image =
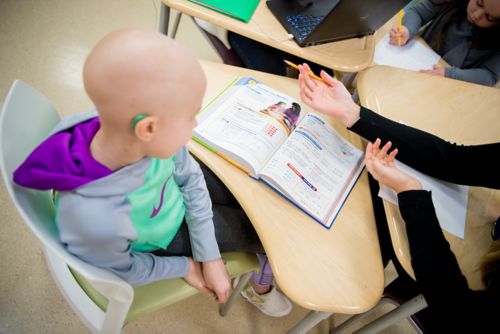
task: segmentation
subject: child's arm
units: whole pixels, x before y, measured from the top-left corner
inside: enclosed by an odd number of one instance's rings
[[[185,218],[188,226],[194,260],[201,262],[217,259],[221,257],[215,237],[211,200],[207,188],[203,174],[198,164],[189,153],[187,149],[184,147],[175,154],[175,165],[174,178],[182,193],[186,209]]]
[[[441,6],[434,4],[428,0],[424,0],[410,7],[405,14],[403,18],[403,26],[407,28],[409,32],[409,39],[411,39],[417,35],[421,27],[437,16],[440,10]]]
[[[207,287],[212,290],[217,296],[217,303],[225,303],[229,295],[231,288],[230,278],[221,258],[215,235],[213,220],[213,214],[211,205],[211,201],[203,174],[199,165],[189,153],[186,146],[176,153],[174,177],[177,184],[183,194],[184,202],[186,206],[186,213],[185,217],[188,227],[194,261],[202,262],[203,275],[205,279]]]
[[[449,78],[490,86],[494,86],[497,82],[500,77],[500,51],[495,53],[478,68],[468,69],[462,69],[454,67],[446,68],[445,71],[445,76]]]

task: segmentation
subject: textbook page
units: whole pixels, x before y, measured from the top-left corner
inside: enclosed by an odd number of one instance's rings
[[[396,160],[396,165],[404,172],[414,177],[420,181],[424,189],[432,191],[432,199],[441,228],[458,237],[463,239],[465,231],[466,214],[468,198],[468,193],[469,187],[461,185],[454,184],[436,179],[420,172],[410,167],[403,163]],[[384,199],[398,206],[397,194],[390,188],[380,184],[380,189],[379,196]]]
[[[229,88],[225,94],[213,102],[199,117],[199,124],[194,131],[194,136],[249,170],[251,176],[256,177],[256,175],[273,153],[285,140],[304,116],[304,112],[299,104],[290,97],[268,87],[251,78],[241,78]]]
[[[386,34],[382,40],[376,46],[374,57],[374,63],[381,65],[385,65],[416,71],[427,69],[432,69],[433,65],[437,64],[441,57],[432,49],[418,42],[414,39],[411,39],[406,45],[402,46],[393,45],[389,44],[389,34]]]
[[[341,207],[364,167],[363,158],[363,152],[339,135],[332,126],[316,114],[307,114],[304,119],[281,147],[276,152],[260,173],[262,179],[326,227],[330,228]]]

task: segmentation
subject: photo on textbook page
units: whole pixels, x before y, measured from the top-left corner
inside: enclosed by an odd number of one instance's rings
[[[237,162],[246,165],[252,171],[251,175],[256,175],[271,155],[290,135],[304,117],[306,113],[298,101],[284,94],[262,84],[251,78],[240,78],[233,84],[218,98],[209,105],[198,117],[198,125],[194,132],[196,137],[200,138],[203,142],[216,145],[218,150],[225,154],[234,154],[241,158],[234,158]]]
[[[261,113],[278,121],[280,125],[282,125],[288,135],[296,128],[299,119],[301,114],[301,106],[296,102],[292,102],[290,105],[283,101],[279,101],[274,103],[266,108],[260,110]]]

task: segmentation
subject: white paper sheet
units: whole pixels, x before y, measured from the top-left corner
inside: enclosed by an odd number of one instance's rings
[[[433,178],[414,169],[396,160],[396,165],[403,171],[408,174],[413,176],[421,182],[423,189],[432,191],[432,198],[436,212],[441,228],[458,237],[464,239],[468,193],[469,187],[450,183]],[[397,194],[391,189],[385,186],[381,185],[379,195],[382,198],[398,206]]]
[[[375,50],[374,61],[376,64],[385,65],[416,71],[424,69],[432,69],[433,65],[438,63],[440,56],[430,48],[418,42],[414,39],[410,40],[406,45],[402,46],[393,45],[389,44],[389,34],[386,34],[382,40],[377,45]]]

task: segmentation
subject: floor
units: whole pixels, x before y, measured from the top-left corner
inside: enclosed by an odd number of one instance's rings
[[[160,9],[159,0],[110,0],[106,1],[86,0],[50,0],[46,1],[28,0],[0,0],[0,101],[3,101],[13,80],[21,79],[32,85],[49,97],[63,116],[88,111],[92,106],[84,92],[81,77],[82,64],[91,47],[107,33],[118,28],[131,26],[157,29]],[[69,307],[52,280],[48,271],[38,242],[24,225],[9,199],[2,182],[0,191],[0,333],[87,333],[87,330]],[[215,305],[203,296],[198,295],[126,325],[123,332],[130,333],[284,333],[309,311],[296,305],[289,316],[282,318],[267,317],[240,298],[226,318],[219,317]],[[183,18],[177,37],[200,58],[220,62],[218,57],[189,20]],[[346,320],[347,316],[337,315],[315,326],[309,333],[328,333],[329,327]],[[413,332],[407,321],[403,321],[388,329],[383,333],[409,333]],[[387,280],[394,278],[394,271],[387,271]]]

